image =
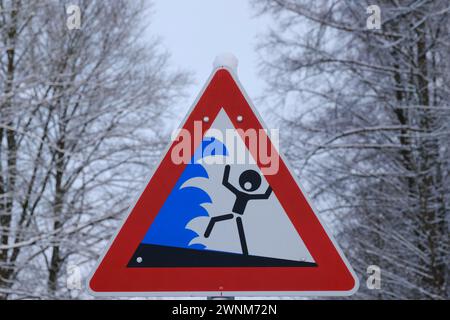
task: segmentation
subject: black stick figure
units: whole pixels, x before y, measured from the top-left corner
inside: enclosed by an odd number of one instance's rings
[[[241,173],[239,177],[239,185],[244,191],[239,190],[229,182],[230,165],[226,165],[225,168],[222,183],[225,187],[235,194],[236,200],[233,206],[232,211],[233,213],[216,216],[211,218],[209,223],[204,234],[205,239],[209,237],[215,224],[220,221],[230,220],[234,218],[236,214],[243,215],[247,204],[249,200],[267,199],[270,197],[272,190],[270,185],[264,193],[260,194],[255,194],[249,193],[258,189],[261,184],[261,177],[259,173],[253,170],[247,170]],[[236,221],[239,235],[243,254],[248,255],[248,250],[243,226],[241,217],[237,216]]]

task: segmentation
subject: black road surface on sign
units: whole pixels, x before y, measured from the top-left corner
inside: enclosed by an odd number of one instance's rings
[[[128,263],[127,267],[136,268],[161,267],[317,267],[316,263],[255,256],[215,251],[172,247],[149,244],[140,244],[135,253]]]

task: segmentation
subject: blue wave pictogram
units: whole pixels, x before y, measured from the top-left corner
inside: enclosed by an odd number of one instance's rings
[[[190,229],[186,229],[186,225],[194,218],[202,216],[208,216],[207,210],[202,207],[202,204],[208,203],[212,203],[211,197],[203,190],[197,187],[188,186],[183,187],[184,183],[193,178],[202,178],[209,179],[208,174],[202,164],[198,163],[200,159],[210,156],[223,156],[228,154],[226,147],[220,140],[213,138],[205,138],[197,149],[190,163],[186,167],[166,201],[147,232],[142,242],[144,244],[152,244],[177,247],[204,250],[205,246],[201,244],[189,244],[198,234]]]

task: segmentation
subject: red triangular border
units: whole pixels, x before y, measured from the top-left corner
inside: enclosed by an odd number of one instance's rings
[[[353,271],[320,222],[282,158],[280,156],[279,171],[274,175],[267,175],[266,178],[318,266],[318,267],[297,267],[191,268],[125,268],[184,169],[186,165],[174,165],[170,157],[172,144],[137,201],[88,282],[89,290],[93,295],[163,295],[170,296],[175,294],[188,295],[256,295],[260,294],[277,295],[350,295],[358,288],[358,281]],[[213,73],[202,94],[188,116],[183,127],[192,133],[194,129],[194,121],[201,121],[206,115],[211,121],[202,124],[202,135],[208,130],[222,107],[235,127],[243,129],[264,129],[230,70],[218,67]],[[237,115],[242,115],[245,121],[237,122]],[[197,146],[193,145],[192,154]]]

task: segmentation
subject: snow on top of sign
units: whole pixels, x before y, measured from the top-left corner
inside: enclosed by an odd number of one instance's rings
[[[237,74],[238,60],[232,53],[226,52],[228,53],[223,53],[218,55],[215,59],[213,63],[213,68],[227,67],[232,70],[235,74]]]

